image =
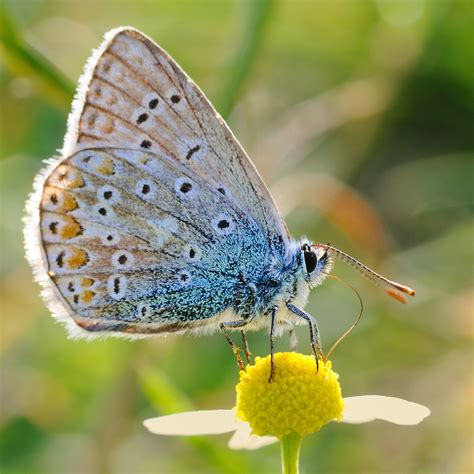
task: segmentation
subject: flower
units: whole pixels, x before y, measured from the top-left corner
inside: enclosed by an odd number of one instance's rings
[[[274,375],[271,382],[268,381],[270,372],[270,356],[263,358],[256,358],[254,365],[250,365],[240,372],[240,380],[236,388],[237,396],[236,408],[229,410],[207,410],[187,412],[148,419],[144,421],[145,427],[153,433],[163,435],[177,435],[181,436],[234,433],[228,444],[231,449],[255,449],[275,442],[279,440],[283,442],[293,435],[300,439],[308,434],[316,432],[323,426],[332,421],[339,421],[345,423],[365,423],[378,419],[401,425],[416,425],[430,414],[430,410],[422,405],[397,398],[377,395],[371,395],[342,398],[337,374],[332,370],[330,361],[325,362],[319,361],[319,368],[317,372],[314,357],[295,353],[276,353],[274,361]]]
[[[236,413],[238,418],[249,423],[254,434],[261,436],[272,435],[279,439],[288,434],[293,432],[303,436],[316,432],[324,425],[334,420],[341,421],[344,404],[338,380],[338,375],[331,370],[331,362],[320,361],[317,373],[314,357],[291,352],[275,354],[273,381],[268,383],[270,368],[270,356],[255,359],[255,364],[240,373],[240,381],[236,388],[237,394]]]

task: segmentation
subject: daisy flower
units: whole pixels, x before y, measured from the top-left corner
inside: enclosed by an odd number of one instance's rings
[[[338,374],[334,372],[330,361],[319,361],[319,369],[316,373],[314,357],[292,352],[275,353],[273,380],[269,383],[270,365],[270,356],[255,359],[255,363],[240,372],[240,380],[236,387],[236,406],[232,409],[193,411],[148,419],[144,421],[145,427],[154,434],[187,436],[196,435],[211,435],[234,432],[228,444],[231,449],[256,449],[280,440],[282,451],[282,465],[284,473],[297,473],[300,447],[304,437],[316,432],[330,422],[355,423],[365,423],[379,419],[401,425],[416,425],[430,414],[430,410],[422,405],[397,398],[377,395],[367,395],[342,398]]]

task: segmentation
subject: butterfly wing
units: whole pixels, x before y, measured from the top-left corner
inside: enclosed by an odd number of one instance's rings
[[[252,163],[226,124],[201,91],[172,58],[155,43],[140,32],[130,28],[121,28],[108,33],[104,42],[92,58],[81,81],[81,85],[68,125],[68,133],[65,140],[63,155],[67,156],[80,149],[101,146],[114,146],[151,151],[165,155],[181,162],[208,181],[210,185],[230,195],[240,208],[246,210],[263,229],[271,246],[276,254],[285,255],[288,246],[289,238],[287,230],[266,187]]]
[[[202,93],[169,56],[150,40],[136,30],[124,29],[111,32],[86,69],[69,121],[62,159],[55,162],[38,178],[36,190],[28,205],[29,214],[25,235],[28,258],[45,290],[44,294],[54,315],[65,322],[74,334],[78,326],[88,330],[141,334],[180,330],[209,324],[209,319],[231,307],[238,279],[259,275],[273,256],[285,256],[288,234],[268,192],[253,166],[232,134]]]
[[[72,318],[77,325],[89,331],[107,331],[140,334],[177,331],[209,324],[208,319],[223,312],[232,305],[239,276],[244,274],[248,277],[261,273],[270,256],[270,250],[264,234],[256,222],[225,196],[176,160],[146,151],[111,148],[83,149],[62,161],[48,174],[41,191],[39,221],[41,245],[49,279],[54,287],[53,301],[61,305],[61,316]]]

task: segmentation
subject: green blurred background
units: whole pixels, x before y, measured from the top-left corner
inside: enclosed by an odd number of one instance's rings
[[[24,202],[43,161],[61,147],[74,86],[90,53],[108,29],[131,24],[156,40],[184,67],[228,121],[269,185],[294,236],[306,235],[315,241],[331,242],[389,276],[417,289],[417,295],[406,307],[390,299],[350,269],[337,262],[335,273],[357,287],[365,300],[364,320],[332,356],[345,395],[378,394],[397,396],[430,406],[433,415],[418,427],[401,427],[380,422],[356,426],[332,424],[303,442],[302,472],[472,472],[473,322],[472,142],[473,4],[469,1],[428,0],[220,1],[105,1],[4,0],[2,4],[1,121],[1,380],[0,448],[4,473],[279,472],[279,453],[276,445],[253,452],[231,452],[226,445],[228,436],[180,439],[153,436],[142,427],[143,418],[194,408],[231,408],[238,367],[223,337],[167,337],[134,342],[112,339],[87,342],[67,340],[65,331],[47,313],[23,256],[21,225]],[[330,280],[311,295],[307,309],[318,318],[326,350],[356,317],[358,302],[347,289]],[[263,332],[249,335],[254,355],[268,352],[268,337]],[[306,329],[299,328],[300,351],[309,352]],[[289,348],[286,336],[276,342],[280,351]]]

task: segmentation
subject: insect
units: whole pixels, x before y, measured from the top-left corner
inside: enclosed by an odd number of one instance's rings
[[[162,333],[201,332],[269,328],[272,342],[277,328],[302,323],[309,325],[312,348],[317,359],[321,353],[319,333],[315,319],[303,310],[310,289],[323,283],[333,264],[333,258],[338,257],[352,265],[396,299],[403,301],[403,294],[414,295],[414,290],[384,278],[331,245],[296,241],[292,239],[263,181],[235,137],[201,91],[165,51],[143,34],[133,28],[118,28],[107,33],[104,41],[88,62],[73,103],[61,157],[52,160],[36,179],[35,189],[28,202],[25,235],[27,255],[47,305],[55,317],[65,324],[72,336],[113,334],[140,337]]]

